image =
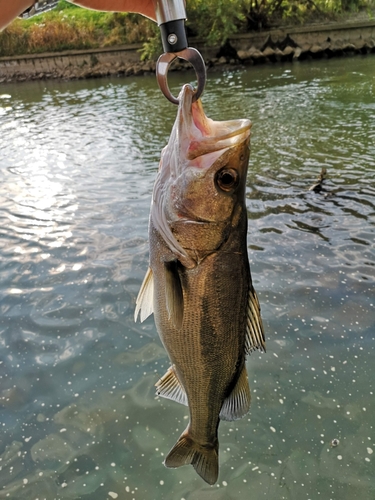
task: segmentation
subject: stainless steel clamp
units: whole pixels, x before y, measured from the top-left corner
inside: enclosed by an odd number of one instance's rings
[[[156,17],[160,29],[164,52],[159,58],[156,65],[156,74],[158,83],[161,90],[167,99],[175,104],[179,103],[178,98],[172,95],[168,85],[167,78],[169,67],[176,58],[181,58],[191,63],[196,73],[197,79],[197,87],[193,99],[195,101],[200,97],[204,89],[206,80],[206,70],[204,61],[199,51],[194,48],[188,46],[185,28],[186,14],[184,0],[154,0]]]

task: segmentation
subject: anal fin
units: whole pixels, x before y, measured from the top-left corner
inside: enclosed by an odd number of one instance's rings
[[[157,394],[165,398],[170,399],[184,405],[188,406],[188,401],[186,393],[184,388],[180,382],[177,376],[174,366],[171,366],[167,371],[164,376],[160,378],[158,382],[155,385],[157,390]]]
[[[230,421],[240,419],[249,412],[251,398],[246,366],[244,366],[236,384],[230,395],[224,400],[219,416],[221,420],[225,420]]]
[[[254,288],[250,285],[248,300],[247,315],[246,338],[246,353],[248,354],[257,349],[266,352],[265,339],[260,309],[260,305]]]

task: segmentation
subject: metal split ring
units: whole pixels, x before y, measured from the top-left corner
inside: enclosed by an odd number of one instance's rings
[[[206,81],[206,70],[204,61],[199,51],[194,48],[189,47],[175,53],[167,52],[161,55],[158,60],[156,66],[156,75],[159,86],[162,92],[169,101],[178,105],[180,101],[171,92],[168,85],[167,78],[169,68],[174,60],[177,58],[183,59],[191,63],[196,73],[197,79],[197,87],[195,90],[193,97],[193,103],[202,95]]]

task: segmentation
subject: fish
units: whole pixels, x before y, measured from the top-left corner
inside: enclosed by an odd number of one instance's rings
[[[250,150],[249,146],[251,122],[246,119],[215,121],[206,116],[200,99],[194,102],[194,89],[189,85],[184,85],[180,93],[177,115],[168,143],[163,150],[153,190],[149,223],[149,266],[136,301],[135,317],[143,321],[153,313],[157,330],[172,365],[156,384],[157,394],[189,407],[189,424],[165,459],[164,464],[169,469],[191,464],[204,481],[211,485],[217,481],[219,472],[219,453],[218,430],[220,420],[237,420],[249,412],[251,398],[245,361],[247,355],[256,349],[265,352],[265,338],[258,299],[252,283],[247,248],[247,231],[248,219],[245,198],[246,181]]]

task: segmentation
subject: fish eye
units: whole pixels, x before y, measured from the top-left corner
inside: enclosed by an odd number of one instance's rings
[[[236,170],[224,168],[217,173],[216,178],[216,182],[219,188],[224,191],[229,191],[231,190],[237,185],[238,181],[238,174]]]

